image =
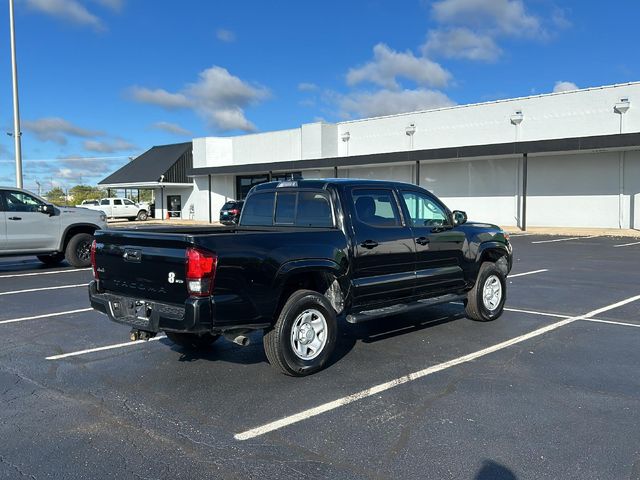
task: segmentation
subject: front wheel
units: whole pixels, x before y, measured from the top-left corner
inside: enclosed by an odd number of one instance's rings
[[[201,335],[189,333],[169,332],[165,332],[167,337],[174,343],[188,350],[203,350],[211,346],[220,336],[207,333]]]
[[[139,212],[137,216],[137,220],[142,221],[146,221],[148,218],[148,213],[145,211],[143,210]]]
[[[493,262],[483,262],[479,270],[477,279],[473,289],[468,292],[465,309],[467,317],[473,320],[480,321],[492,321],[499,317],[503,311],[506,298],[506,281],[504,273]]]
[[[271,365],[287,375],[294,376],[305,376],[316,372],[323,368],[333,352],[336,343],[337,333],[337,324],[335,312],[328,300],[322,295],[316,292],[308,290],[299,290],[292,294],[283,307],[274,326],[265,332],[263,340],[266,355]]]
[[[91,246],[93,239],[93,235],[86,233],[78,233],[71,238],[68,243],[65,252],[65,257],[68,263],[74,267],[79,268],[89,267],[91,264]]]

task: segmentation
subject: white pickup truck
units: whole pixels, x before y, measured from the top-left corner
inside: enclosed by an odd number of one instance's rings
[[[131,221],[134,220],[146,221],[149,217],[149,209],[148,205],[137,204],[126,198],[102,198],[98,205],[83,205],[84,208],[101,211],[105,213],[108,218],[126,218]]]

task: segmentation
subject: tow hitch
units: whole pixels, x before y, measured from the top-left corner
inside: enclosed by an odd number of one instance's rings
[[[130,333],[130,337],[131,341],[145,340],[145,341],[150,339],[156,336],[157,334],[156,332],[152,332],[141,330],[136,329],[132,329]]]

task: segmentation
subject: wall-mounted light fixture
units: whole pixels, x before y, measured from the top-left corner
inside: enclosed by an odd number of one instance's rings
[[[342,141],[345,143],[346,147],[346,154],[348,157],[349,153],[349,147],[350,133],[349,131],[345,131],[341,136]]]
[[[521,124],[524,118],[524,116],[522,110],[517,110],[511,115],[510,120],[511,124],[516,125],[516,126]]]
[[[416,131],[416,127],[414,123],[412,123],[406,127],[405,130],[406,135],[410,137],[410,149],[413,150],[414,144],[414,135]]]
[[[616,103],[614,107],[614,111],[619,114],[623,114],[627,112],[629,110],[630,106],[630,101],[628,97],[622,97],[624,98],[620,98],[618,102]]]

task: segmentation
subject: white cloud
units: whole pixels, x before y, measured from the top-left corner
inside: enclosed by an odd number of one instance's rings
[[[567,81],[557,81],[555,84],[553,91],[554,93],[570,91],[579,89],[579,88],[575,83]]]
[[[88,140],[83,143],[84,149],[89,151],[103,153],[111,153],[123,151],[130,151],[137,150],[136,146],[124,140],[120,139],[118,139],[111,141],[104,141]]]
[[[29,131],[35,134],[40,141],[51,141],[64,146],[67,142],[67,136],[72,136],[86,138],[90,138],[104,135],[104,132],[85,129],[77,126],[68,121],[58,117],[47,117],[31,121],[27,120],[22,123],[22,127],[25,131]]]
[[[353,116],[364,117],[380,116],[422,110],[445,107],[455,105],[455,102],[442,92],[436,90],[422,89],[389,90],[384,89],[374,92],[357,92],[347,95],[337,97],[336,99],[343,116],[349,118]]]
[[[517,36],[535,36],[543,33],[542,23],[540,18],[527,12],[522,0],[440,0],[432,4],[433,17],[440,23],[452,25],[467,26],[491,30],[500,33]]]
[[[490,35],[475,32],[465,27],[457,27],[459,28],[433,30],[429,31],[427,41],[422,47],[425,55],[438,55],[449,58],[462,58],[479,61],[487,61],[491,62],[497,60],[502,53],[501,49]]]
[[[253,85],[229,73],[224,67],[213,66],[200,73],[197,81],[186,85],[178,92],[173,93],[162,89],[153,90],[141,87],[133,87],[129,91],[133,99],[142,103],[154,104],[167,109],[187,108],[192,109],[205,119],[210,126],[222,131],[238,130],[249,131],[255,130],[255,126],[245,117],[244,109],[268,98],[270,94],[267,88],[257,85]]]
[[[235,41],[236,39],[236,35],[233,31],[226,29],[222,28],[218,28],[216,31],[216,35],[217,39],[223,42],[227,43],[231,43]]]
[[[411,52],[396,52],[383,43],[379,43],[373,48],[374,60],[360,67],[350,69],[347,74],[347,84],[351,86],[366,82],[373,83],[388,89],[400,89],[398,78],[405,78],[421,85],[440,87],[446,86],[452,75],[438,64],[424,57],[417,57]]]
[[[164,121],[155,122],[152,126],[152,128],[174,134],[180,136],[191,136],[193,133],[177,124],[169,122]]]
[[[76,0],[26,0],[28,7],[35,11],[66,20],[76,24],[90,26],[99,30],[105,29],[102,21],[94,14],[89,11],[86,7]]]
[[[189,108],[193,106],[192,101],[184,95],[180,93],[171,93],[163,89],[149,89],[144,87],[134,86],[129,89],[130,96],[137,102],[157,105],[167,109],[172,109]]]
[[[316,91],[318,88],[317,84],[309,82],[300,82],[297,87],[299,91]]]

